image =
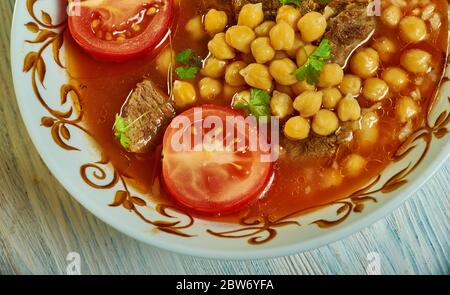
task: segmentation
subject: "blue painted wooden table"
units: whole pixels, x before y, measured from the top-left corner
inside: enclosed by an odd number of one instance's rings
[[[380,271],[384,274],[450,274],[450,161],[445,162],[439,172],[406,203],[384,219],[345,239],[322,248],[282,258],[254,261],[218,261],[183,256],[156,249],[140,243],[116,231],[94,217],[72,199],[49,172],[38,156],[24,128],[15,100],[9,68],[9,29],[14,0],[1,0],[0,5],[0,74],[2,83],[0,89],[0,274],[60,274],[66,272],[67,263],[66,258],[69,252],[78,252],[81,256],[81,271],[85,274],[365,274],[371,260],[368,254],[372,252],[378,253],[380,260]]]

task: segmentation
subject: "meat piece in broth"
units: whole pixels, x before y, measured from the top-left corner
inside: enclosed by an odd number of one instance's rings
[[[374,16],[369,15],[368,10],[369,0],[335,0],[329,3],[329,7],[335,12],[328,21],[328,29],[324,37],[329,40],[332,46],[332,61],[344,67],[345,67],[351,54],[358,48],[368,41],[375,31],[376,25],[376,21]]]
[[[145,80],[139,83],[133,91],[123,107],[121,115],[130,126],[125,135],[130,139],[131,143],[128,149],[132,152],[137,153],[143,153],[147,151],[162,138],[165,130],[176,114],[174,107],[169,97],[165,94],[150,80]]]
[[[335,153],[339,144],[338,141],[337,136],[333,135],[334,136],[322,137],[313,137],[305,140],[299,141],[292,141],[284,137],[281,140],[281,145],[285,152],[288,157],[293,160],[300,159],[308,159],[319,158],[323,157],[330,156]]]
[[[310,12],[315,11],[320,11],[325,6],[323,5],[322,5],[313,0],[302,0],[300,4],[300,9],[299,7],[302,16]]]

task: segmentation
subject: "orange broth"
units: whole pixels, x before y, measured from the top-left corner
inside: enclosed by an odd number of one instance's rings
[[[360,147],[356,140],[347,146],[341,146],[333,157],[313,160],[292,160],[282,156],[275,166],[275,173],[272,185],[266,194],[243,210],[227,217],[221,217],[226,221],[235,222],[244,215],[277,217],[319,206],[345,197],[364,185],[381,172],[392,160],[401,143],[398,136],[402,126],[395,118],[394,104],[395,96],[384,101],[382,111],[377,112],[380,117],[379,129],[380,133],[379,141],[369,149]],[[146,76],[168,92],[166,77],[156,70],[155,60],[156,52],[149,56],[122,63],[111,63],[95,60],[81,50],[71,39],[67,32],[68,47],[66,51],[68,63],[68,72],[72,81],[81,91],[84,124],[95,139],[97,147],[108,160],[120,171],[133,179],[135,189],[145,194],[149,194],[155,178],[160,178],[160,155],[154,150],[140,156],[126,152],[118,143],[113,134],[113,127],[115,116],[120,110],[130,92]],[[431,53],[433,57],[432,65],[438,75],[438,80],[426,76],[427,81],[421,89],[423,99],[421,105],[422,112],[414,121],[415,130],[421,126],[431,103],[444,67],[447,44],[447,22],[446,1],[437,1],[438,10],[443,16],[443,24],[438,34],[432,35],[428,41],[412,46],[401,41],[397,29],[391,29],[379,23],[373,40],[382,36],[393,38],[401,49],[388,63],[383,63],[380,71],[389,66],[398,66],[401,52],[410,48],[421,48]],[[177,52],[186,48],[191,48],[202,57],[207,54],[207,40],[200,42],[190,39],[189,34],[184,30],[184,26],[189,19],[199,14],[202,1],[181,1],[174,31],[171,38],[173,49]],[[328,174],[334,161],[338,162],[351,153],[358,153],[368,161],[365,172],[354,178],[344,177],[340,185],[326,185],[329,181]],[[171,199],[164,192],[156,199],[165,203],[172,203]],[[359,97],[361,107],[370,107],[370,103]],[[222,99],[214,103],[221,104],[230,104]],[[411,92],[413,88],[405,90],[405,95]]]

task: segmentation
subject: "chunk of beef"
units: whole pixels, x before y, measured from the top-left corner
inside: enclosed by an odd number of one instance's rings
[[[299,7],[302,16],[310,12],[315,11],[320,11],[325,6],[323,5],[322,5],[313,0],[302,0],[300,4],[300,9]]]
[[[332,155],[336,152],[338,145],[338,141],[337,136],[333,136],[323,137],[315,137],[309,138],[305,140],[299,141],[292,141],[288,139],[283,136],[280,143],[286,154],[289,158],[293,160],[300,159],[304,159],[319,158]]]
[[[150,80],[145,80],[138,84],[131,94],[123,107],[121,116],[123,117],[126,123],[130,125],[129,129],[125,134],[131,141],[129,151],[136,153],[145,153],[153,145],[157,143],[161,139],[164,132],[167,127],[176,114],[174,107],[169,97],[165,94]]]
[[[374,16],[369,15],[368,10],[369,0],[334,0],[328,6],[333,9],[334,13],[328,21],[328,29],[324,37],[330,41],[332,48],[332,61],[344,67],[346,66],[349,58],[355,50],[368,41],[375,31],[376,25],[376,21]]]

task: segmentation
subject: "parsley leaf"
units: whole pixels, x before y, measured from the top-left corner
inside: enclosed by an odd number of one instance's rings
[[[125,134],[129,129],[130,126],[126,123],[124,118],[123,118],[118,114],[116,114],[114,128],[114,134],[124,148],[128,148],[130,146],[131,142],[131,141]]]
[[[305,80],[310,84],[314,84],[319,82],[320,73],[322,70],[326,62],[328,62],[331,58],[331,46],[329,40],[323,39],[318,47],[309,57],[303,66],[302,66],[295,71],[294,74],[299,82]]]
[[[286,5],[293,4],[296,6],[300,6],[300,4],[301,0],[280,0],[280,2],[282,5]]]
[[[268,92],[264,90],[252,88],[250,92],[250,101],[243,100],[234,102],[233,106],[235,109],[246,110],[252,115],[256,117],[266,117],[270,116],[271,112],[270,107],[270,96]]]
[[[194,78],[197,74],[199,70],[202,65],[202,61],[201,57],[196,54],[191,50],[193,49],[185,49],[177,53],[176,57],[176,61],[182,64],[184,64],[184,66],[176,68],[176,73],[180,79],[190,79]]]
[[[189,63],[192,55],[193,55],[193,51],[190,49],[185,49],[177,53],[176,57],[176,61],[180,63],[185,63],[185,64]]]
[[[199,68],[197,67],[177,67],[175,71],[179,78],[184,79],[191,79],[195,77],[199,70]]]

